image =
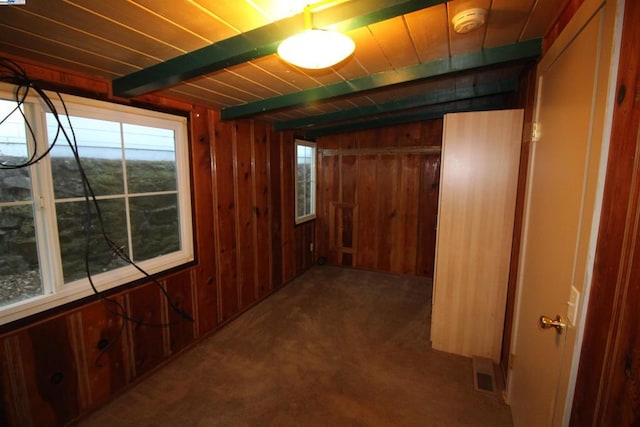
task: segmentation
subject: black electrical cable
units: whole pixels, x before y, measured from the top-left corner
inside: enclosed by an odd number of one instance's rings
[[[82,181],[86,209],[85,238],[85,268],[88,280],[95,294],[100,295],[96,288],[91,275],[89,263],[90,247],[90,231],[92,227],[91,212],[91,206],[95,209],[98,224],[102,235],[110,250],[121,259],[135,268],[158,287],[166,299],[170,307],[181,316],[189,320],[193,321],[192,317],[173,303],[165,288],[158,281],[139,266],[122,250],[120,246],[109,237],[104,227],[104,222],[99,204],[88,178],[82,165],[77,146],[77,141],[65,103],[60,94],[56,92],[63,107],[67,120],[71,134],[71,139],[63,126],[56,110],[51,112],[58,124],[58,127],[62,132],[71,149],[79,171]],[[174,323],[149,324],[133,319],[127,319],[148,326],[157,326],[164,327],[172,325]]]
[[[96,360],[96,366],[104,354],[121,335],[124,329],[125,321],[129,321],[139,326],[162,327],[168,327],[178,322],[156,323],[145,322],[141,319],[136,319],[128,315],[124,306],[117,300],[105,296],[95,287],[90,267],[90,238],[92,226],[92,207],[95,211],[98,226],[101,234],[112,253],[133,267],[154,283],[162,293],[169,307],[183,318],[194,322],[191,315],[176,305],[160,282],[135,263],[119,245],[111,239],[105,229],[101,210],[98,201],[83,167],[79,154],[76,136],[68,112],[67,107],[59,92],[55,92],[64,110],[71,136],[67,132],[64,127],[54,103],[47,94],[36,82],[29,78],[24,69],[18,64],[7,58],[0,57],[0,82],[8,83],[15,86],[14,99],[16,106],[6,117],[0,120],[0,124],[7,120],[14,112],[19,111],[23,118],[33,142],[33,149],[26,161],[15,164],[0,161],[0,169],[17,169],[29,167],[37,163],[49,154],[56,144],[61,136],[67,143],[71,150],[81,178],[85,203],[85,270],[87,278],[93,292],[102,302],[107,311],[123,319],[120,331],[115,339],[106,346]],[[56,134],[49,146],[39,155],[38,139],[22,108],[31,90],[35,92],[55,119],[57,124]]]

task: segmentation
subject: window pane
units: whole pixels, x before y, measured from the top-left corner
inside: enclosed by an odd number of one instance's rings
[[[301,163],[301,159],[299,158],[298,157],[298,162],[296,170],[297,172],[296,180],[298,183],[304,180],[304,169]]]
[[[71,120],[82,165],[94,192],[97,196],[122,194],[124,190],[123,179],[121,134],[119,123],[101,120],[71,116]],[[58,199],[84,196],[81,178],[71,149],[64,136],[61,132],[55,147],[51,152],[51,160],[55,197]],[[57,132],[58,126],[52,114],[47,113],[47,122],[49,143],[53,142]],[[71,139],[72,135],[65,115],[60,117],[67,134]]]
[[[304,187],[300,185],[298,185],[297,202],[297,217],[301,217],[306,215],[305,210],[305,200]]]
[[[28,151],[26,141],[26,131],[23,117],[19,111],[14,111],[16,104],[15,102],[0,100],[0,119],[7,117],[0,125],[0,163],[8,165],[16,165],[23,164],[28,159]],[[3,169],[0,178],[0,202],[25,201],[31,200],[31,181],[28,167],[20,169]]]
[[[127,124],[123,125],[128,188],[130,193],[173,191],[177,190],[177,179],[174,132],[169,129],[163,129]]]
[[[32,205],[23,205],[0,208],[0,306],[44,294],[40,275]]]
[[[315,184],[314,180],[315,160],[315,149],[313,146],[297,143],[296,146],[296,192],[297,196],[296,205],[296,219],[312,216],[315,214]]]
[[[179,250],[181,246],[179,228],[179,213],[176,195],[160,195],[154,196],[135,197],[130,200],[130,207],[134,261],[141,261]]]
[[[304,210],[303,210],[305,215],[309,215],[312,214],[312,204],[311,195],[312,197],[311,188],[311,182],[310,184],[309,182],[304,184],[304,192],[305,196],[304,201]]]
[[[85,242],[86,206],[85,201],[79,202],[57,203],[56,210],[63,270],[65,284],[86,277],[85,260]],[[95,212],[95,207],[91,203],[91,233],[89,239],[89,264],[92,275],[112,270],[127,264],[116,256],[106,243],[100,229]],[[111,239],[124,247],[123,251],[128,254],[126,225],[125,204],[123,198],[113,200],[100,200],[99,205],[104,223],[106,232]]]

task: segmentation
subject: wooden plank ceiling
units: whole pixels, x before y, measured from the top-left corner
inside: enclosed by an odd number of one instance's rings
[[[222,110],[223,119],[254,117],[272,122],[276,129],[296,129],[310,137],[353,129],[440,116],[445,112],[500,108],[513,90],[519,74],[540,55],[540,40],[567,0],[455,0],[451,1],[415,0],[340,0],[319,8],[313,14],[314,26],[345,31],[356,42],[356,51],[350,58],[328,70],[314,71],[299,69],[284,62],[274,53],[279,41],[303,29],[302,8],[313,0],[110,0],[27,0],[25,5],[0,6],[0,52],[75,70],[114,81],[114,94],[128,96],[150,91]],[[450,21],[459,12],[471,8],[485,8],[488,12],[486,25],[465,35],[454,32]]]

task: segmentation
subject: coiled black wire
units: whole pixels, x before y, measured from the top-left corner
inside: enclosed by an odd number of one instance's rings
[[[96,214],[97,224],[104,240],[113,254],[133,267],[156,285],[166,300],[169,307],[183,318],[193,322],[192,316],[176,305],[160,282],[149,274],[132,260],[119,244],[111,239],[105,229],[101,209],[90,182],[85,172],[79,155],[76,137],[64,100],[59,92],[55,92],[63,108],[69,129],[69,133],[65,130],[62,120],[53,101],[37,82],[31,79],[19,64],[8,58],[0,57],[0,82],[14,85],[13,100],[16,104],[15,108],[5,117],[0,119],[0,124],[4,123],[14,112],[19,111],[33,142],[33,148],[24,161],[17,163],[0,162],[0,170],[27,168],[37,163],[47,156],[61,138],[69,145],[79,172],[82,184],[85,204],[85,269],[87,278],[93,292],[102,302],[106,310],[124,320],[117,335],[104,347],[96,360],[96,365],[101,366],[100,361],[104,355],[118,339],[123,335],[126,320],[138,326],[161,327],[168,327],[178,322],[158,323],[150,323],[134,318],[127,314],[125,307],[116,299],[107,297],[98,290],[94,283],[89,263],[91,250],[90,239],[92,224],[92,217],[91,212],[93,207]],[[39,141],[33,128],[22,108],[26,99],[33,92],[43,102],[56,121],[57,126],[55,135],[46,149],[40,154]]]

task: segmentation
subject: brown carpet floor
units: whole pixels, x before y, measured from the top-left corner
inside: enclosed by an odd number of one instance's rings
[[[511,426],[510,410],[498,396],[474,391],[471,359],[431,350],[429,340],[431,286],[427,280],[318,265],[164,367],[79,424],[83,426],[442,426]]]

